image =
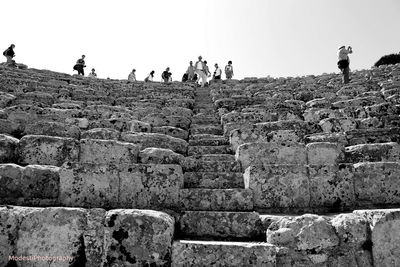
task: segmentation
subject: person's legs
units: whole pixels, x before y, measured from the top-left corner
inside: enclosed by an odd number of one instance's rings
[[[343,69],[343,83],[346,84],[349,82],[349,67],[347,67]]]
[[[7,61],[6,62],[7,65],[11,65],[12,63],[12,57],[10,56],[6,56]]]
[[[202,82],[201,80],[201,86],[204,87],[206,82],[207,78],[206,74],[204,72],[201,72],[200,76],[201,74],[201,78]]]

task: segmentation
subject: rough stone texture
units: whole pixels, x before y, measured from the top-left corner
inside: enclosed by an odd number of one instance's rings
[[[250,243],[232,242],[200,241],[174,241],[172,252],[172,266],[252,266],[261,266],[269,267],[276,266],[276,247],[266,243]]]
[[[154,133],[122,133],[121,139],[126,142],[130,142],[139,145],[141,150],[150,147],[156,147],[161,148],[170,149],[175,152],[182,154],[186,154],[187,150],[188,144],[187,142],[181,139],[172,137],[167,135]]]
[[[259,214],[254,212],[217,212],[195,211],[186,211],[181,217],[179,222],[181,234],[186,237],[190,237],[193,239],[203,238],[223,239],[235,238],[235,240],[241,239],[258,240],[265,238],[262,234],[261,222]]]
[[[303,208],[309,206],[310,196],[309,180],[307,176],[307,170],[305,166],[293,165],[271,165],[267,166],[251,166],[245,170],[244,178],[245,182],[245,187],[251,189],[254,195],[254,206],[256,210],[278,209],[293,208]]]
[[[374,266],[400,266],[400,209],[389,209],[387,210],[360,210],[353,212],[362,216],[368,220],[370,224],[372,232],[371,240],[372,242],[372,251]]]
[[[14,164],[0,164],[0,182],[2,186],[0,189],[0,197],[1,203],[19,205],[37,205],[39,206],[54,205],[58,203],[59,186],[59,167],[49,166],[30,165],[26,167],[22,167]]]
[[[38,208],[30,208],[25,210],[17,208],[15,212],[20,219],[16,243],[16,255],[64,256],[73,257],[73,261],[69,263],[72,267],[73,262],[77,266],[85,264],[84,245],[83,234],[86,222],[85,214],[85,210],[72,208],[48,208],[44,209]],[[47,266],[51,262],[51,266],[66,266],[66,262],[61,261],[47,262],[39,262],[37,266]]]
[[[181,166],[177,165],[142,164],[125,166],[123,170],[119,174],[120,179],[119,200],[120,206],[130,208],[142,208],[146,209],[169,208],[175,209],[180,208],[181,204],[179,200],[179,192],[183,185],[183,175]]]
[[[18,144],[19,140],[10,136],[2,134],[0,134],[0,163],[9,163],[14,162],[15,158],[15,150]]]
[[[400,162],[400,144],[393,142],[388,143],[372,144],[363,144],[346,147],[346,152],[345,150],[346,158],[346,162],[356,163],[359,162],[368,162],[385,161]]]
[[[153,133],[159,133],[171,136],[177,138],[184,139],[182,140],[187,140],[189,135],[189,132],[185,130],[176,127],[168,126],[162,126],[160,127],[153,127],[152,130]]]
[[[85,230],[83,234],[84,241],[86,262],[86,266],[101,266],[102,262],[102,258],[104,254],[104,239],[106,211],[104,209],[97,208],[86,210],[86,225]]]
[[[297,250],[314,250],[319,251],[339,245],[339,239],[335,232],[335,230],[327,220],[320,216],[310,214],[306,214],[301,216],[292,218],[284,217],[270,225],[267,231],[267,242],[279,246],[283,246],[296,249]]]
[[[357,128],[357,125],[355,120],[350,118],[339,118],[341,119],[333,118],[328,118],[320,121],[319,124],[321,127],[324,133],[343,132],[353,130]]]
[[[155,148],[147,148],[139,152],[139,159],[140,163],[147,164],[175,164],[182,165],[185,158],[184,156],[174,152],[173,151],[169,149]]]
[[[354,164],[354,183],[356,202],[360,207],[368,207],[376,205],[393,204],[400,204],[400,182],[399,178],[400,174],[400,163],[390,162],[367,162],[365,163],[360,163]]]
[[[152,130],[152,126],[148,123],[136,120],[133,120],[128,122],[128,127],[129,131],[134,132],[141,132],[150,133]]]
[[[170,216],[162,212],[147,210],[114,210],[107,212],[105,222],[105,236],[104,257],[103,262],[104,266],[167,266],[171,259],[171,249],[174,230],[174,219]]]
[[[241,164],[243,170],[250,166],[255,165],[283,164],[290,164],[301,165],[307,163],[307,158],[305,146],[301,144],[296,144],[284,145],[273,143],[248,143],[240,145],[237,149],[235,157]]]
[[[81,138],[84,139],[95,139],[112,140],[116,140],[120,139],[120,132],[114,129],[104,128],[96,128],[92,129],[82,132]]]
[[[18,222],[18,218],[15,213],[13,213],[11,208],[4,207],[0,207],[0,266],[6,266],[9,261],[9,256],[15,255],[15,244],[17,240]]]
[[[18,145],[18,157],[21,164],[33,164],[48,165],[61,166],[64,162],[69,161],[77,161],[79,154],[79,143],[76,139],[68,138],[56,137],[52,137],[40,135],[30,135],[22,137]]]
[[[24,132],[27,135],[44,135],[51,136],[68,137],[78,139],[80,138],[80,128],[74,125],[70,125],[65,123],[57,122],[43,121],[39,121],[38,123],[26,125]]]
[[[182,205],[185,210],[201,210],[205,211],[209,210],[218,211],[246,211],[253,210],[253,195],[251,190],[245,189],[180,189],[180,198]]]
[[[343,161],[344,155],[344,147],[335,143],[321,142],[316,143],[310,143],[306,145],[307,153],[307,160],[308,164],[313,165],[333,165],[339,162]]]
[[[352,208],[355,204],[355,197],[352,164],[342,164],[340,165],[309,165],[308,168],[310,188],[310,206],[315,208],[319,207],[323,207],[329,211],[339,211],[344,208]]]
[[[80,141],[80,148],[79,161],[82,163],[105,164],[128,164],[137,163],[137,160],[139,152],[139,146],[129,143],[122,142],[111,140],[82,139]]]

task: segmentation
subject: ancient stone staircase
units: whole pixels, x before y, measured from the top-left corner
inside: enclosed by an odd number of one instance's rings
[[[383,68],[354,72],[351,85],[342,86],[337,74],[289,78],[248,79],[216,83],[207,88],[199,88],[191,84],[127,83],[123,81],[90,79],[47,71],[0,69],[0,230],[0,266],[35,266],[9,259],[8,255],[66,255],[74,257],[71,266],[135,266],[139,265],[174,266],[399,266],[400,200],[399,196],[400,136],[399,65]],[[65,267],[65,262],[47,261],[42,264]]]

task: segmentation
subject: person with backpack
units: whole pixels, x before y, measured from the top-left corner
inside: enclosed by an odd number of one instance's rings
[[[155,71],[153,69],[148,76],[144,79],[144,83],[145,82],[153,81]]]
[[[228,65],[225,66],[225,71],[226,79],[232,79],[233,75],[234,77],[233,70],[232,61],[228,61]]]
[[[12,65],[16,63],[12,60],[14,56],[15,58],[15,53],[14,51],[15,45],[13,44],[11,44],[10,47],[7,48],[3,53],[4,56],[6,57],[7,61],[6,60],[6,65]]]
[[[338,61],[337,63],[338,67],[341,71],[343,75],[343,83],[346,84],[350,81],[349,75],[350,71],[349,64],[350,62],[348,54],[351,54],[353,51],[351,46],[348,46],[347,50],[345,46],[340,46],[337,53],[338,57]]]
[[[221,80],[222,72],[221,67],[220,69],[217,63],[214,65],[216,69],[215,70],[213,75],[213,79],[216,80]]]
[[[166,83],[171,81],[169,80],[173,77],[170,77],[173,75],[169,72],[170,68],[168,66],[164,72],[163,72],[161,76],[163,81]]]
[[[197,84],[200,79],[201,79],[201,87],[204,87],[207,79],[206,75],[204,71],[204,63],[201,56],[200,57],[199,55],[198,60],[195,64],[195,71],[198,77],[196,81]]]
[[[77,61],[73,69],[78,71],[78,75],[83,75],[84,77],[84,68],[86,67],[84,59],[85,59],[85,55],[82,55],[82,58],[77,60]]]

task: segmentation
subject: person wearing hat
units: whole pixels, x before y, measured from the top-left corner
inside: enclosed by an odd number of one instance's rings
[[[97,78],[97,73],[96,75],[95,70],[93,67],[92,69],[88,76],[90,78]]]
[[[346,84],[350,81],[349,75],[350,71],[349,64],[350,62],[348,54],[349,54],[353,53],[351,45],[350,47],[349,45],[347,49],[345,46],[340,46],[337,53],[338,57],[338,61],[337,63],[338,67],[341,71],[343,75],[343,83]]]
[[[128,82],[136,82],[136,73],[135,75],[136,69],[133,69],[129,75],[128,78]]]

